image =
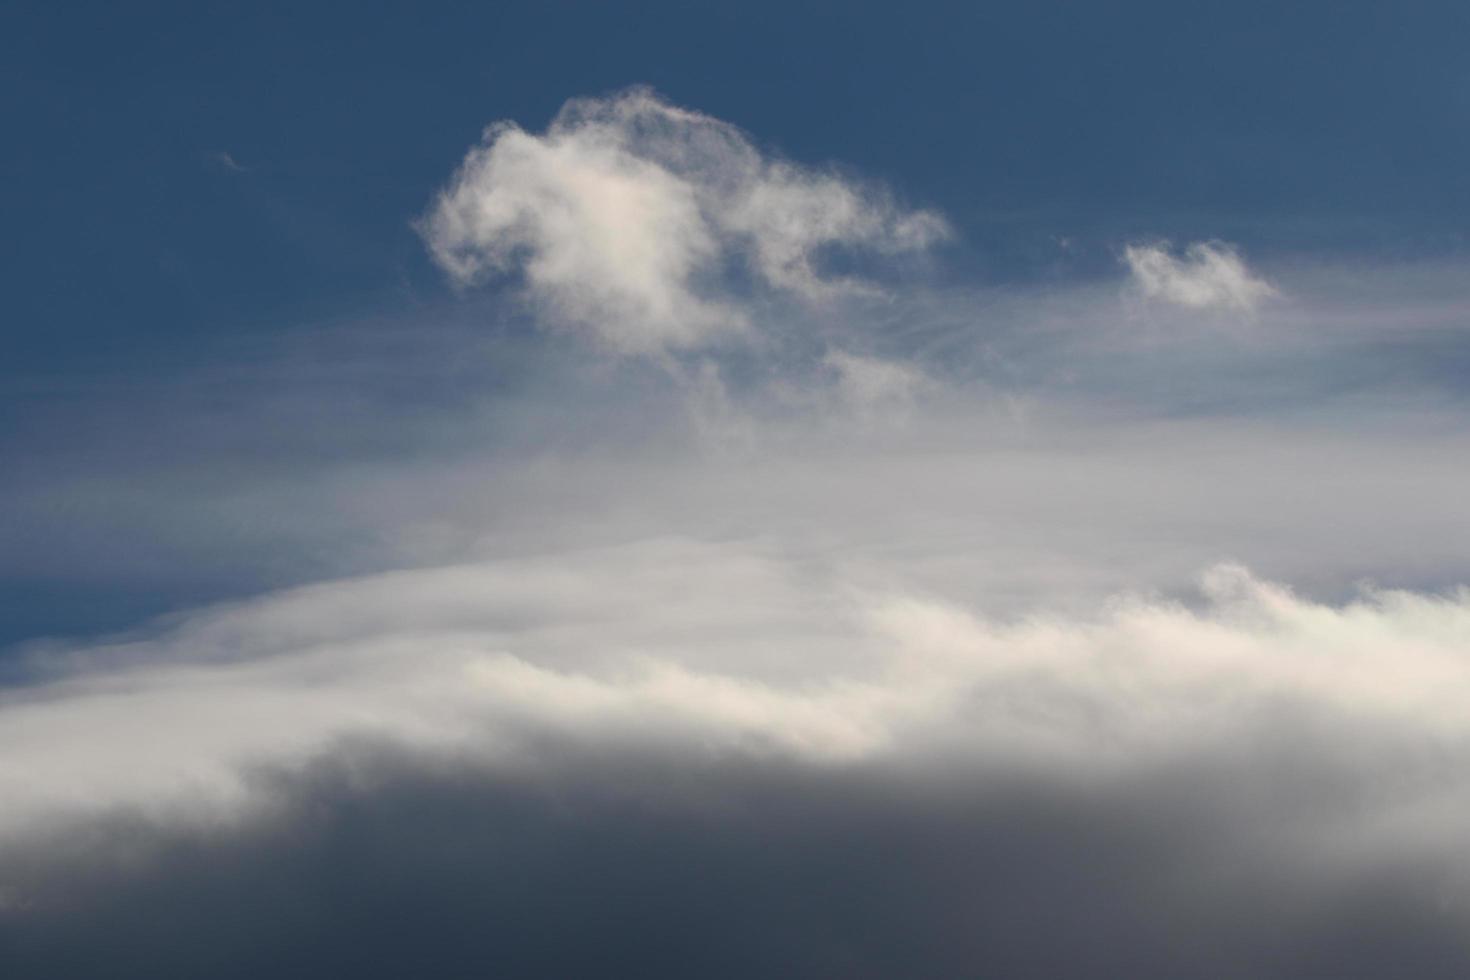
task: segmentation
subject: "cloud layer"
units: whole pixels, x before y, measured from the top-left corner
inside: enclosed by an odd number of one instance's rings
[[[6,693],[0,736],[11,747],[0,770],[7,833],[24,833],[60,813],[128,807],[248,807],[245,776],[253,765],[300,765],[347,737],[451,748],[491,762],[533,764],[538,737],[573,745],[698,746],[715,758],[754,747],[797,761],[839,764],[932,753],[1028,761],[1062,771],[1124,771],[1244,738],[1273,716],[1317,718],[1425,746],[1464,743],[1470,735],[1461,707],[1470,692],[1470,595],[1373,594],[1339,608],[1312,603],[1225,565],[1207,575],[1202,609],[1142,598],[1118,600],[1086,619],[1037,614],[1012,623],[994,622],[946,601],[879,582],[871,566],[861,577],[731,544],[654,541],[605,550],[388,575],[320,585],[187,618],[158,634],[104,647],[48,655],[71,675]]]

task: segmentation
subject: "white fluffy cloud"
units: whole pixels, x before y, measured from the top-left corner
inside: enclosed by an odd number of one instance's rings
[[[1195,309],[1219,309],[1240,312],[1253,312],[1264,301],[1278,293],[1273,286],[1253,273],[1246,265],[1235,248],[1221,242],[1200,242],[1189,245],[1178,258],[1163,245],[1129,245],[1124,252],[1124,260],[1130,270],[1133,281],[1145,297]]]
[[[636,89],[608,98],[569,101],[543,135],[530,134],[508,122],[491,126],[422,223],[422,231],[437,261],[459,283],[474,283],[493,273],[521,273],[529,296],[550,319],[586,330],[618,352],[649,353],[694,347],[748,325],[729,280],[744,276],[758,285],[814,300],[863,285],[852,279],[823,274],[822,251],[836,248],[891,253],[924,248],[947,233],[944,221],[932,212],[901,210],[885,192],[824,172],[769,158],[733,125],[669,104],[647,90]]]

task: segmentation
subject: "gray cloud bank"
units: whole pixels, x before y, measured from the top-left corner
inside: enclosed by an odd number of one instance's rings
[[[1266,765],[1197,757],[1186,771],[1094,784],[1039,783],[1027,775],[950,763],[941,774],[915,765],[834,770],[749,755],[700,762],[695,752],[546,751],[547,764],[535,773],[487,773],[461,762],[360,748],[288,779],[260,776],[273,813],[240,836],[205,830],[168,834],[124,820],[84,834],[67,827],[57,834],[58,851],[29,857],[47,868],[29,902],[0,918],[0,951],[17,971],[46,976],[511,976],[1056,976],[1460,976],[1470,963],[1464,929],[1464,880],[1418,855],[1324,861],[1297,846],[1358,797],[1352,763],[1332,770],[1321,751],[1294,758],[1261,734]],[[24,876],[28,859],[8,865]]]
[[[868,276],[863,262],[919,252],[946,231],[942,221],[852,177],[779,159],[732,126],[638,91],[570,104],[543,133],[493,126],[421,224],[436,259],[467,288],[510,277],[526,306],[466,292],[462,320],[323,330],[268,356],[223,356],[185,377],[142,378],[122,397],[91,392],[3,438],[32,465],[0,476],[0,572],[70,583],[139,581],[162,594],[214,575],[229,600],[173,611],[112,637],[48,640],[7,653],[0,703],[0,964],[21,975],[1251,976],[1463,976],[1470,965],[1470,879],[1461,839],[1470,807],[1470,634],[1464,362],[1470,297],[1454,264],[1368,269],[1253,265],[1224,243],[1125,249],[1126,278],[1012,290]],[[529,308],[538,333],[501,329]]]

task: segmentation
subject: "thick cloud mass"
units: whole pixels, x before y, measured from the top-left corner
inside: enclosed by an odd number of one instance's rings
[[[1411,961],[1420,976],[1452,976],[1470,964],[1464,937],[1470,873],[1459,848],[1467,799],[1470,596],[1373,593],[1339,608],[1309,602],[1227,565],[1203,578],[1203,606],[1123,598],[1085,619],[1037,616],[1000,624],[946,602],[744,546],[668,541],[326,584],[188,617],[149,638],[78,652],[67,676],[8,693],[3,719],[5,820],[0,948],[21,964],[59,963],[81,975],[139,976],[160,969],[246,975],[278,960],[302,975],[339,969],[374,977],[425,969],[529,976],[607,970],[645,975],[943,975],[1001,969],[1087,977],[1102,969],[1161,977],[1204,966],[1273,977]]]
[[[0,475],[0,574],[154,590],[167,614],[112,636],[38,641],[6,655],[0,691],[0,973],[33,976],[1464,977],[1470,969],[1470,868],[1462,843],[1470,808],[1470,529],[1462,519],[1466,495],[1465,270],[1453,262],[1379,268],[1249,266],[1230,245],[1128,246],[1108,279],[1008,288],[908,279],[884,261],[932,245],[948,227],[856,178],[776,158],[733,126],[637,91],[569,103],[543,133],[493,126],[419,225],[438,264],[464,286],[514,278],[540,332],[503,327],[508,305],[478,293],[444,320],[313,331],[283,351],[153,378],[132,397],[41,417],[17,447],[31,465]],[[205,577],[230,584],[207,606],[186,590]]]

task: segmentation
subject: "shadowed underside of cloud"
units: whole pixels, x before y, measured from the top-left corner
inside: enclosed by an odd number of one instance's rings
[[[470,763],[360,747],[290,776],[261,775],[256,789],[271,800],[270,815],[243,832],[169,831],[123,819],[89,827],[68,826],[29,853],[4,862],[11,879],[38,883],[0,913],[0,957],[21,975],[61,977],[221,976],[827,976],[1266,977],[1373,976],[1458,977],[1470,966],[1464,877],[1419,853],[1322,861],[1296,846],[1354,801],[1353,767],[1326,771],[1320,752],[1304,760],[1263,737],[1271,766],[1197,757],[1190,769],[1098,784],[1041,780],[1023,773],[951,762],[941,774],[914,766],[821,767],[754,754],[701,759],[698,752],[543,746],[543,766],[534,772],[488,772]]]

